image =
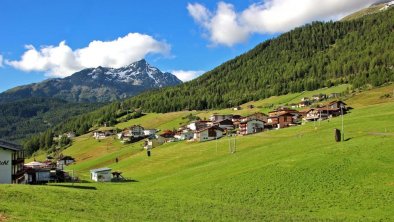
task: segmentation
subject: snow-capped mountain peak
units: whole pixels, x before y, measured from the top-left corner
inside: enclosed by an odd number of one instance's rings
[[[129,65],[118,68],[98,67],[85,69],[75,73],[68,77],[61,79],[52,79],[44,81],[40,83],[17,87],[22,91],[16,90],[11,90],[6,93],[8,98],[15,98],[19,96],[24,97],[28,96],[51,97],[59,98],[74,102],[77,101],[106,102],[128,97],[150,89],[176,85],[182,83],[176,76],[170,73],[163,73],[157,68],[152,66],[143,59]]]

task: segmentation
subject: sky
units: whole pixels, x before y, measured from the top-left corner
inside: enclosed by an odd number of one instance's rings
[[[55,0],[1,0],[0,5],[0,92],[17,86],[41,81],[50,78],[62,78],[82,69],[100,66],[117,68],[145,58],[150,64],[165,72],[171,72],[183,81],[188,81],[249,50],[264,41],[294,28],[317,20],[321,21],[338,20],[346,15],[372,4],[377,0],[233,0],[219,1],[197,0],[193,1],[179,0],[148,0],[140,1],[118,0]]]

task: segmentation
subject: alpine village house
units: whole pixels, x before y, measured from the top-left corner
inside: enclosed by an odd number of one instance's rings
[[[24,153],[22,147],[16,144],[0,140],[0,184],[24,183],[25,179],[24,162]]]

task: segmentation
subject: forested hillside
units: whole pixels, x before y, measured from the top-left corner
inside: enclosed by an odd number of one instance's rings
[[[3,103],[0,106],[0,138],[14,141],[22,139],[34,134],[45,131],[63,122],[71,117],[79,115],[94,110],[103,105],[104,104],[97,104],[91,103],[87,104],[79,103],[70,103],[59,99],[37,98],[31,98],[29,99],[19,100],[15,102]]]
[[[313,89],[345,83],[350,83],[357,87],[369,84],[376,86],[394,80],[394,33],[394,8],[385,12],[346,22],[316,22],[294,30],[284,34],[275,39],[266,41],[247,53],[227,62],[197,79],[186,84],[145,93],[127,100],[131,107],[141,107],[147,111],[161,112],[176,111],[186,109],[204,109],[229,107],[253,100],[263,99],[273,95],[279,95]]]
[[[80,134],[87,132],[90,127],[107,122],[115,125],[120,113],[140,107],[144,112],[168,112],[189,109],[201,110],[205,109],[230,107],[254,100],[263,99],[271,96],[317,89],[322,87],[348,83],[352,84],[356,88],[369,84],[375,87],[394,80],[394,8],[381,13],[367,16],[356,20],[341,22],[317,22],[296,29],[271,40],[265,41],[252,50],[236,58],[225,63],[195,80],[173,87],[169,87],[144,93],[121,102],[116,102],[91,113],[76,117],[54,128],[57,132],[74,131]]]

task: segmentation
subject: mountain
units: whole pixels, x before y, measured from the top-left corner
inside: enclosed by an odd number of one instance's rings
[[[88,127],[97,126],[100,122],[116,120],[115,112],[118,106],[124,109],[133,109],[140,108],[145,112],[152,112],[161,113],[184,110],[222,109],[265,98],[333,86],[347,83],[356,88],[367,86],[379,86],[394,80],[394,22],[394,9],[388,9],[383,12],[348,21],[328,22],[316,22],[300,27],[257,45],[254,49],[227,62],[208,72],[196,79],[179,85],[143,93],[134,97],[103,107],[99,110],[76,117],[64,124],[56,126],[59,132],[80,130],[81,123],[87,124]]]
[[[391,0],[381,0],[376,2],[375,3],[368,7],[360,10],[349,15],[343,18],[342,21],[347,21],[360,18],[364,16],[369,15],[376,13],[382,12],[390,7],[386,6],[389,2],[394,2]]]
[[[163,73],[157,68],[151,66],[144,59],[124,67],[118,68],[108,68],[104,67],[90,68],[77,72],[70,76],[65,78],[50,79],[39,83],[22,86],[14,88],[0,94],[0,102],[6,102],[34,97],[47,98],[56,98],[72,102],[106,102],[113,101],[136,95],[147,90],[180,84],[181,82],[178,78],[170,73]]]

